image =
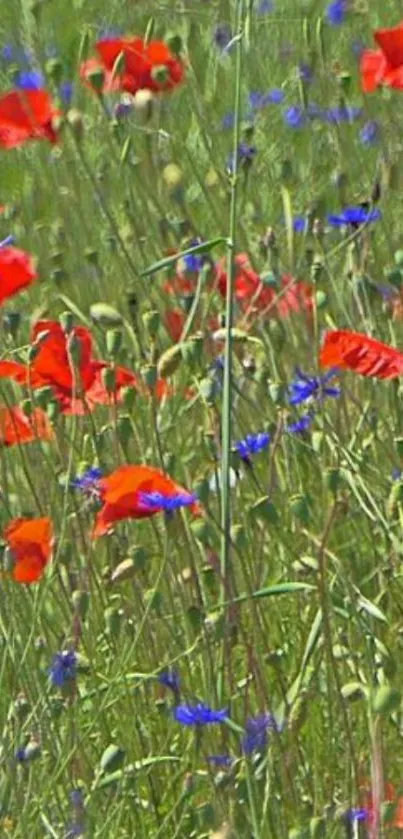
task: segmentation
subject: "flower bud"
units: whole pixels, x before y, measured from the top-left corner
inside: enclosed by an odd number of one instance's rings
[[[63,65],[60,59],[56,57],[51,58],[46,62],[45,67],[46,74],[55,85],[59,86],[62,81],[64,70]]]
[[[310,517],[310,509],[308,497],[302,494],[297,494],[291,497],[289,505],[291,514],[300,521],[304,524],[308,524]]]
[[[124,762],[126,753],[122,748],[114,744],[110,744],[103,753],[100,762],[100,767],[101,771],[108,774],[116,771],[121,768]]]
[[[60,323],[64,332],[68,335],[70,334],[74,326],[74,317],[72,312],[67,310],[62,313],[59,318]]]
[[[114,394],[116,391],[116,372],[112,367],[108,367],[103,369],[101,373],[102,380],[105,387],[109,394]]]
[[[160,313],[156,310],[152,310],[144,313],[142,318],[145,329],[150,338],[154,338],[157,336],[160,326],[161,322],[161,318]]]
[[[143,89],[138,91],[137,91],[132,99],[132,105],[137,115],[141,117],[141,121],[145,123],[149,121],[152,115],[154,99],[153,92],[147,89]]]
[[[72,108],[66,113],[67,121],[71,128],[74,136],[76,140],[81,140],[84,132],[84,125],[83,116],[81,112],[76,108]]]
[[[122,345],[123,335],[121,329],[115,329],[111,330],[108,330],[106,334],[106,343],[107,351],[109,355],[112,359],[116,358],[120,350]]]
[[[160,356],[157,367],[158,377],[162,378],[166,378],[172,375],[180,365],[182,358],[182,345],[178,344],[171,347]]]

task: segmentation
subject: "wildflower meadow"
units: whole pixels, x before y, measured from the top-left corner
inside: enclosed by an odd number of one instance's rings
[[[0,31],[0,837],[21,839],[375,839],[403,833],[403,327],[403,6],[398,0],[110,0],[2,0]]]

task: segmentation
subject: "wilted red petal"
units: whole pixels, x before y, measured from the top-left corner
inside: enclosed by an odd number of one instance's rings
[[[320,363],[322,367],[337,367],[352,370],[364,376],[386,379],[391,379],[403,375],[403,353],[388,345],[364,335],[346,330],[327,331],[320,353]]]
[[[20,249],[12,247],[4,247],[0,249],[0,303],[12,297],[21,290],[29,286],[38,276],[35,270],[33,258],[30,254]]]
[[[374,39],[382,51],[387,60],[388,63],[391,67],[395,68],[403,64],[403,23],[400,23],[397,27],[391,28],[380,29],[374,32]]]
[[[13,571],[13,576],[16,581],[29,584],[39,579],[51,556],[53,540],[53,529],[51,520],[47,517],[34,519],[20,518],[12,520],[5,529],[3,535],[12,553],[15,563]]]
[[[35,408],[30,416],[27,416],[19,406],[8,408],[4,406],[0,406],[0,444],[10,446],[16,444],[20,445],[38,440],[47,441],[54,439],[54,433],[48,417],[44,411],[39,408]]]

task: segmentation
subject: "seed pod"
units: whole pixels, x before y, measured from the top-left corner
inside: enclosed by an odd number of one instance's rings
[[[113,571],[111,575],[111,583],[118,583],[126,581],[133,578],[136,575],[137,571],[134,560],[132,558],[128,558],[121,561]]]
[[[101,302],[93,304],[90,308],[90,316],[93,321],[104,327],[114,327],[119,326],[122,322],[122,316],[115,308],[105,303]]]
[[[100,767],[103,773],[111,773],[121,768],[125,759],[125,751],[117,745],[111,744],[104,751],[100,761]]]
[[[166,378],[172,375],[179,366],[182,360],[182,344],[178,344],[171,347],[160,356],[157,367],[158,377],[162,378]]]
[[[372,706],[374,713],[378,713],[381,715],[388,715],[399,708],[401,701],[401,694],[397,689],[387,685],[382,685],[377,688],[372,700]]]

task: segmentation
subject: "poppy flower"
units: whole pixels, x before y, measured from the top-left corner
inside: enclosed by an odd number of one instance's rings
[[[17,147],[29,140],[40,139],[47,139],[53,144],[57,142],[58,136],[53,122],[59,113],[54,107],[50,96],[47,91],[39,89],[22,90],[18,88],[0,97],[0,147],[7,148]]]
[[[41,408],[35,408],[29,417],[27,416],[19,406],[8,408],[4,406],[0,406],[0,444],[5,446],[20,445],[36,441],[50,441],[54,439],[54,433],[47,414]]]
[[[402,90],[403,86],[403,21],[398,26],[390,29],[381,29],[374,32],[374,39],[380,48],[379,50],[364,50],[361,55],[360,62],[360,67],[362,88],[364,92],[372,92],[378,87],[383,85]]]
[[[92,410],[97,404],[108,405],[121,399],[121,392],[124,387],[137,385],[136,376],[130,370],[118,366],[113,368],[115,379],[113,392],[108,391],[102,380],[102,370],[112,369],[109,363],[95,360],[92,356],[93,345],[91,333],[83,326],[74,327],[67,336],[60,323],[53,321],[38,321],[32,330],[31,343],[36,351],[30,366],[11,361],[0,361],[0,378],[10,378],[20,384],[28,386],[33,389],[50,386],[61,407],[62,412],[68,414],[82,414]],[[72,355],[78,356],[75,373],[72,364]]]
[[[240,308],[248,314],[253,313],[261,315],[265,313],[284,318],[295,312],[312,309],[312,290],[306,283],[295,281],[292,276],[287,274],[283,275],[278,288],[265,284],[263,280],[252,268],[247,254],[242,253],[235,256],[235,277],[234,294]],[[225,298],[227,285],[226,260],[219,261],[216,267],[216,284],[222,297]]]
[[[0,248],[0,304],[31,284],[38,277],[34,265],[33,258],[29,253],[17,248],[4,246]]]
[[[182,81],[184,74],[184,66],[180,58],[173,54],[165,42],[156,40],[147,43],[141,38],[137,37],[127,38],[108,38],[98,41],[95,46],[98,55],[97,59],[92,58],[82,64],[80,71],[81,78],[94,89],[91,77],[94,72],[99,71],[104,73],[102,92],[107,93],[115,90],[124,91],[133,94],[142,89],[147,89],[157,93],[170,90],[176,86]],[[118,58],[123,64],[121,72],[113,73]]]
[[[383,799],[384,803],[395,803],[395,810],[392,819],[385,827],[390,827],[403,829],[403,796],[397,797],[395,788],[393,784],[389,782],[386,782],[384,788],[384,794]],[[372,793],[365,788],[361,788],[361,804],[365,811],[366,815],[366,820],[370,826],[374,823],[375,815]]]
[[[30,519],[26,518],[17,518],[12,520],[4,530],[4,538],[13,556],[14,564],[12,575],[15,581],[28,584],[38,581],[51,557],[53,540],[53,529],[51,520],[47,517]]]
[[[347,330],[326,331],[323,344],[320,353],[320,363],[322,367],[335,367],[352,370],[364,376],[385,379],[391,379],[403,375],[403,353],[392,347],[365,335]]]
[[[180,506],[189,506],[194,514],[201,512],[196,497],[178,484],[157,468],[143,465],[126,465],[119,468],[106,477],[99,480],[98,487],[103,506],[96,518],[93,534],[94,539],[108,532],[116,522],[127,518],[134,519],[146,518],[164,510],[171,511]]]

